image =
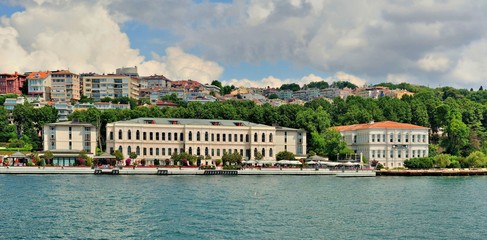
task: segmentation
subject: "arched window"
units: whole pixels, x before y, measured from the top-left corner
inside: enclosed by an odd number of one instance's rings
[[[273,157],[273,150],[271,147],[269,150],[269,157]]]
[[[140,140],[140,132],[138,129],[136,132],[136,140]]]
[[[188,136],[188,141],[192,141],[192,133],[193,132],[189,131]]]
[[[140,148],[138,145],[136,148],[136,154],[139,155],[140,155]]]
[[[165,132],[161,132],[161,140],[164,141],[165,141]]]
[[[205,149],[205,157],[208,156],[209,156],[209,150],[207,146]]]
[[[208,137],[208,132],[205,132],[205,141],[208,141],[209,135]]]
[[[131,130],[128,130],[127,137],[128,135],[128,140],[131,140],[132,136],[131,135]]]
[[[200,141],[200,133],[198,130],[196,137],[196,141]]]
[[[112,140],[113,140],[113,134],[114,136],[113,132],[109,132],[109,139]]]
[[[201,155],[200,151],[200,147],[197,147],[197,156],[200,156]]]
[[[180,133],[180,141],[184,141],[184,133]]]
[[[143,140],[147,140],[147,133],[145,132],[143,132]]]
[[[258,137],[257,133],[254,133],[254,142],[257,142],[258,141]]]
[[[118,151],[119,149],[120,153],[124,154],[123,153],[123,149],[122,146],[119,146]]]
[[[258,150],[257,152],[257,148],[254,148],[254,154],[253,155],[255,159],[255,155],[256,157]]]
[[[246,142],[249,142],[249,134],[246,134],[246,139],[245,137]]]
[[[214,134],[212,132],[211,136],[211,140],[213,143],[214,139]]]
[[[265,157],[266,155],[265,148],[262,148],[262,156]]]
[[[265,142],[265,133],[262,133],[262,142]]]
[[[121,140],[122,138],[122,130],[119,130],[118,135],[118,139]]]
[[[192,147],[189,147],[188,152],[191,156],[192,154]]]
[[[174,136],[174,141],[175,141],[179,140],[177,138],[177,133],[175,131]]]
[[[269,138],[269,142],[273,142],[273,135],[274,134],[270,133]]]
[[[129,156],[131,152],[131,146],[128,146],[127,151],[127,156]]]

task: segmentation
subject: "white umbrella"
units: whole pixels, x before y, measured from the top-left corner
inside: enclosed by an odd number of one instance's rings
[[[273,164],[277,163],[277,161],[267,160],[261,160],[263,161],[259,161],[258,163],[263,164]]]
[[[343,163],[340,165],[347,166],[355,166],[360,165],[360,163],[356,163],[346,162],[347,163]]]
[[[246,164],[254,164],[258,162],[254,160],[249,160],[244,162]]]
[[[335,166],[341,165],[341,163],[335,162],[324,162],[322,163],[328,166],[334,167]]]
[[[319,162],[309,161],[307,162],[306,163],[306,164],[311,165],[318,164],[322,164],[322,162],[317,161]]]

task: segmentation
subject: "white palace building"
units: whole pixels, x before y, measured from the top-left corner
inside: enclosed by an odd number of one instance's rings
[[[137,153],[139,159],[146,159],[149,163],[156,159],[162,160],[170,159],[172,154],[184,152],[194,155],[209,156],[213,159],[221,159],[224,152],[238,152],[246,159],[253,159],[257,153],[262,153],[264,160],[275,160],[276,154],[281,151],[288,151],[293,153],[297,156],[306,156],[306,131],[297,129],[263,125],[240,120],[183,119],[167,118],[139,118],[131,120],[107,123],[107,151],[120,150],[126,158],[131,151]]]
[[[374,122],[363,124],[359,124],[334,127],[341,133],[349,148],[357,154],[362,154],[370,161],[375,160],[387,167],[391,168],[398,167],[403,167],[404,160],[411,158],[428,156],[428,147],[429,143],[428,136],[429,130],[428,128],[417,125],[388,121],[382,122]]]

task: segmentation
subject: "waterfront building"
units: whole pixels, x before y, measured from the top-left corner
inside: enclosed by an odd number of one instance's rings
[[[391,168],[398,167],[403,167],[403,162],[409,158],[424,157],[428,157],[428,149],[429,141],[428,137],[429,129],[425,127],[411,124],[401,123],[390,121],[373,122],[362,124],[358,124],[334,127],[340,132],[348,146],[352,150],[357,154],[361,154],[370,161],[375,160],[387,167]]]
[[[76,120],[71,121],[46,124],[43,128],[43,150],[52,152],[54,156],[52,162],[54,165],[67,166],[72,166],[79,155],[80,151],[85,150],[88,156],[92,157],[95,155],[97,139],[97,134],[96,127],[89,123],[81,123]]]
[[[84,95],[88,97],[92,98],[96,101],[100,101],[102,99],[107,97],[112,98],[127,97],[131,98],[138,99],[139,95],[139,90],[137,78],[132,77],[124,75],[119,75],[110,74],[106,75],[100,75],[88,76],[84,77],[83,82]]]
[[[39,102],[46,101],[51,101],[51,87],[52,81],[50,72],[46,71],[44,72],[32,72],[27,76],[28,88],[28,102],[39,101]]]
[[[142,159],[146,159],[149,164],[155,159],[165,160],[170,159],[172,154],[184,152],[194,155],[207,156],[214,160],[222,157],[224,152],[238,152],[246,159],[254,159],[257,153],[262,153],[264,160],[275,160],[276,154],[282,151],[289,151],[298,156],[306,156],[306,131],[297,129],[263,125],[245,121],[237,120],[187,119],[158,118],[140,118],[131,120],[108,123],[106,127],[107,136],[106,145],[109,152],[120,150],[126,157],[131,152],[135,152]]]
[[[22,94],[21,89],[23,85],[26,80],[26,76],[22,74],[19,74],[16,72],[13,74],[4,73],[0,74],[0,94],[15,94],[20,95]]]
[[[81,93],[80,92],[80,84],[79,75],[72,73],[68,70],[59,70],[50,72],[51,78],[51,100],[55,102],[65,102],[73,100],[78,101],[80,100]]]

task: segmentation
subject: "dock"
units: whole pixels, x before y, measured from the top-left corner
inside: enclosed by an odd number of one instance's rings
[[[205,176],[222,175],[228,176],[249,175],[301,175],[305,176],[314,175],[333,175],[341,177],[369,177],[376,176],[375,171],[367,170],[353,171],[349,170],[345,171],[334,171],[324,168],[317,170],[313,168],[248,168],[240,170],[226,170],[222,169],[210,170],[202,170],[193,167],[183,168],[144,167],[103,168],[74,167],[11,167],[0,167],[0,174],[37,174],[41,175],[46,174],[77,174],[106,175],[153,175],[157,176],[174,175],[201,175]]]

